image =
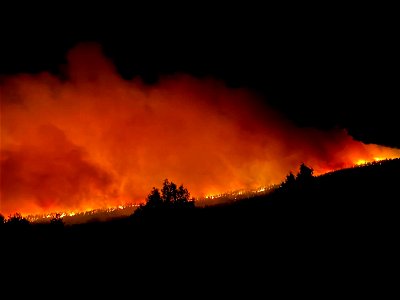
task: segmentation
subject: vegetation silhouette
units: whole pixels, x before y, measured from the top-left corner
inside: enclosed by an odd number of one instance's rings
[[[234,263],[258,264],[265,259],[272,261],[282,259],[293,262],[323,260],[329,257],[329,267],[341,266],[350,255],[354,260],[354,265],[378,256],[381,260],[393,258],[392,251],[396,249],[397,224],[399,205],[400,158],[337,171],[315,177],[312,168],[302,164],[296,175],[289,173],[278,188],[267,194],[237,201],[223,205],[197,207],[186,188],[165,180],[161,189],[153,188],[146,199],[146,203],[139,207],[131,216],[104,222],[94,222],[72,225],[64,225],[61,218],[55,217],[48,225],[29,223],[18,213],[3,221],[1,239],[8,248],[16,245],[6,241],[15,239],[25,241],[23,249],[31,249],[33,245],[42,249],[43,253],[49,253],[50,249],[78,255],[83,251],[92,255],[124,257],[152,258],[148,261],[167,259],[181,261],[184,256],[189,260],[216,257],[220,260],[234,256]]]
[[[302,163],[300,166],[299,171],[296,176],[291,172],[287,175],[285,180],[281,185],[282,189],[293,191],[299,188],[304,188],[310,185],[314,182],[313,169]]]
[[[27,228],[30,224],[30,222],[19,213],[15,213],[15,214],[9,216],[6,222],[6,226],[10,228],[17,229],[23,229]]]
[[[313,177],[313,169],[307,166],[303,163],[300,166],[300,168],[299,173],[298,173],[296,178],[299,182],[303,182],[306,183],[311,181]]]
[[[48,224],[43,225],[46,226],[49,228],[49,234],[53,235],[56,238],[61,238],[63,234],[64,226],[65,226],[63,218],[62,219],[61,214],[57,213],[50,219],[50,223]]]
[[[170,226],[175,227],[173,230],[181,230],[185,227],[176,225],[185,223],[190,216],[190,211],[195,210],[195,199],[190,197],[189,191],[182,185],[178,186],[173,182],[165,178],[161,191],[157,188],[154,187],[146,199],[146,203],[139,206],[132,215],[132,220],[138,224],[141,223],[146,223],[147,229],[153,228],[154,229],[160,231],[161,227],[160,224],[162,224],[162,230],[171,230]]]
[[[134,213],[134,215],[137,215],[145,213],[149,211],[161,210],[182,209],[190,209],[195,207],[195,199],[190,197],[189,191],[181,184],[178,188],[176,184],[165,179],[160,194],[160,190],[154,187],[151,192],[146,199],[146,203],[139,206],[139,207]]]

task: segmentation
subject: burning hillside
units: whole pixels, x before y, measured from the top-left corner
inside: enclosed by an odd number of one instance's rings
[[[303,162],[313,167],[316,175],[361,163],[400,156],[400,150],[374,145],[367,145],[355,140],[342,129],[323,131],[311,128],[298,128],[278,113],[265,105],[265,101],[249,90],[227,88],[224,83],[209,78],[200,79],[185,75],[176,75],[163,78],[155,85],[146,85],[138,79],[125,80],[120,77],[113,65],[101,52],[99,46],[92,44],[83,44],[70,51],[65,76],[60,78],[48,73],[18,75],[5,78],[0,84],[1,126],[0,212],[5,215],[20,212],[24,214],[47,214],[54,211],[88,211],[99,208],[124,206],[128,203],[142,203],[150,189],[166,177],[185,184],[195,197],[220,194],[230,190],[248,190],[279,183],[290,170],[294,170]]]

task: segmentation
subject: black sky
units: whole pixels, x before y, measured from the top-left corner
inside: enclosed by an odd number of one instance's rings
[[[228,85],[252,88],[265,96],[266,102],[281,111],[300,126],[311,126],[327,129],[339,126],[347,128],[354,137],[363,141],[396,147],[400,147],[400,129],[397,105],[399,101],[399,69],[398,22],[391,14],[391,8],[379,10],[374,7],[346,7],[336,8],[294,7],[278,10],[247,6],[231,10],[227,7],[181,7],[173,12],[118,8],[114,5],[109,7],[104,6],[100,12],[92,8],[76,10],[74,14],[61,8],[50,13],[44,11],[40,13],[13,11],[3,17],[1,23],[0,74],[5,75],[26,72],[34,73],[46,70],[59,74],[68,49],[80,42],[95,41],[102,45],[107,56],[113,60],[122,76],[128,79],[138,75],[150,83],[156,82],[160,75],[178,72],[184,72],[199,76],[213,76],[226,81]]]

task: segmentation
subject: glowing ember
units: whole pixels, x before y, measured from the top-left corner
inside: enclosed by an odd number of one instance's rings
[[[125,205],[120,205],[116,207],[105,208],[101,209],[90,209],[82,211],[64,212],[54,212],[46,214],[31,214],[24,216],[31,222],[41,222],[47,219],[56,218],[75,217],[87,217],[95,215],[103,214],[107,214],[121,210],[125,210],[129,213],[125,215],[130,215],[138,205],[136,204],[129,204]]]
[[[120,207],[130,203],[142,203],[153,186],[159,186],[165,178],[184,184],[195,198],[219,194],[232,190],[249,190],[281,182],[290,171],[296,171],[302,162],[314,168],[316,175],[337,169],[378,159],[400,157],[400,150],[357,142],[343,130],[321,131],[309,128],[298,128],[263,104],[263,100],[246,90],[227,88],[223,83],[210,79],[197,79],[183,75],[170,76],[161,80],[157,85],[146,86],[137,79],[130,81],[123,80],[96,45],[81,45],[69,53],[66,81],[49,74],[19,75],[3,79],[0,91],[1,118],[0,173],[0,212],[5,215],[14,213],[51,215],[50,212],[61,211],[69,214],[106,207]]]

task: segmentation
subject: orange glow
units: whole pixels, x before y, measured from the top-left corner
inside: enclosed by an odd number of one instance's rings
[[[362,165],[367,163],[367,161],[362,159],[358,160],[357,159],[356,165]]]
[[[112,63],[105,58],[97,45],[85,44],[72,49],[68,56],[67,81],[46,73],[32,75],[22,74],[2,80],[0,93],[1,125],[1,167],[0,212],[6,216],[15,212],[23,214],[44,214],[56,211],[74,212],[122,206],[126,203],[142,203],[153,186],[160,186],[165,177],[184,186],[196,197],[219,194],[234,190],[249,190],[281,182],[290,171],[296,172],[302,162],[314,168],[316,175],[362,162],[400,156],[400,150],[374,145],[366,145],[355,140],[343,130],[321,131],[310,128],[298,128],[268,107],[253,92],[243,89],[229,89],[221,82],[211,79],[196,79],[187,75],[176,75],[165,77],[157,85],[147,86],[136,78],[130,81],[124,80],[117,73]]]
[[[128,209],[130,213],[133,212],[135,208],[140,205],[131,204],[126,205],[121,205],[114,207],[109,208],[93,209],[85,209],[81,211],[56,212],[51,212],[39,214],[29,214],[25,216],[30,222],[38,222],[36,221],[42,222],[47,219],[49,219],[57,217],[61,218],[78,216],[85,217],[89,220],[88,216],[89,217],[101,213],[111,213],[115,211]]]

